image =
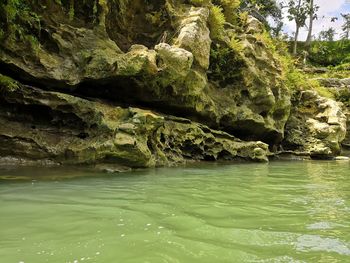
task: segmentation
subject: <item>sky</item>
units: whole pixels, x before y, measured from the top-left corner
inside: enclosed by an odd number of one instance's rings
[[[344,22],[340,14],[343,13],[350,13],[350,0],[314,0],[315,4],[319,6],[318,15],[318,19],[314,21],[313,35],[318,36],[319,32],[323,30],[326,30],[332,27],[336,30],[337,34],[334,38],[339,39],[342,33],[341,27]],[[291,35],[295,32],[295,21],[289,21],[285,14],[284,22],[285,26],[283,31]],[[300,30],[299,40],[306,40],[307,34],[307,27]],[[338,20],[334,22],[330,21],[332,17],[338,17]],[[276,0],[279,2],[284,2],[287,0]]]

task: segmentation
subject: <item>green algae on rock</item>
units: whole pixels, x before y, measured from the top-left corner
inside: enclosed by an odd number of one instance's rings
[[[25,85],[19,85],[17,89],[13,89],[1,83],[0,96],[1,104],[0,125],[1,150],[0,155],[7,158],[16,157],[32,160],[50,160],[57,163],[70,164],[116,163],[128,167],[151,167],[181,163],[188,159],[197,160],[236,160],[243,159],[257,161],[267,161],[268,146],[261,142],[244,142],[224,132],[212,130],[206,126],[185,119],[158,114],[151,111],[134,108],[123,108],[96,101],[91,101],[62,93],[45,91]]]

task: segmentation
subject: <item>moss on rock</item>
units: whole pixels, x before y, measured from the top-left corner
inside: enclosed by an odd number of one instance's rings
[[[0,142],[1,146],[0,157],[10,160],[12,157],[37,161],[49,160],[54,163],[71,164],[79,164],[112,163],[130,167],[149,167],[167,165],[172,165],[190,160],[221,160],[228,159],[232,160],[241,159],[257,161],[267,161],[267,145],[260,142],[243,142],[226,133],[212,130],[206,126],[184,119],[161,115],[151,111],[134,108],[122,108],[99,102],[87,100],[61,93],[44,91],[30,86],[20,85],[16,89],[10,88],[13,82],[1,82],[0,105]]]

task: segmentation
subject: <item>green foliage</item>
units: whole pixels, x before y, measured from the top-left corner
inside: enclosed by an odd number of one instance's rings
[[[0,91],[6,91],[6,90],[10,91],[14,91],[18,89],[19,87],[18,83],[14,80],[11,78],[4,75],[0,74]]]
[[[231,23],[238,24],[240,11],[238,13],[238,9],[240,5],[240,0],[213,0],[211,5],[210,3],[209,6],[210,10],[209,23],[211,34],[211,38],[217,40],[223,38],[224,34],[224,27],[227,21]],[[209,1],[197,0],[191,0],[192,3],[194,1],[198,3],[200,2],[204,5],[208,5],[207,2]]]
[[[250,9],[256,9],[262,17],[267,18],[268,16],[272,17],[275,21],[280,20],[282,17],[281,6],[274,0],[242,0],[240,6],[245,9],[249,10]]]
[[[0,33],[0,39],[10,42],[14,44],[18,41],[26,42],[37,51],[39,48],[39,42],[35,34],[39,35],[41,29],[41,25],[40,18],[34,11],[32,11],[28,2],[24,0],[9,0],[5,3],[0,3],[0,24],[1,28]]]
[[[334,41],[334,37],[336,33],[335,29],[331,27],[330,28],[326,30],[322,30],[319,34],[319,40],[322,41]]]
[[[1,13],[5,15],[6,21],[9,25],[9,23],[13,23],[17,20],[28,23],[31,26],[38,25],[39,28],[40,26],[40,18],[35,12],[31,11],[27,2],[28,1],[20,0],[8,0],[7,3],[0,3],[0,7]]]
[[[294,21],[296,26],[296,30],[294,34],[293,53],[294,56],[298,55],[297,54],[297,47],[298,41],[297,41],[299,33],[300,28],[304,27],[306,25],[306,21],[310,14],[311,12],[313,15],[314,10],[314,6],[311,6],[309,0],[288,0],[288,14],[287,16],[290,21]],[[311,22],[313,21],[312,19]]]
[[[220,87],[224,87],[228,84],[239,83],[243,80],[242,71],[245,66],[244,62],[237,51],[229,47],[222,47],[217,44],[212,47],[210,55],[210,65],[208,77],[212,80],[219,83]]]
[[[240,0],[219,0],[218,2],[218,6],[219,5],[223,8],[226,19],[228,21],[232,23],[236,21],[234,20],[237,20],[237,11],[240,5]]]
[[[310,7],[308,1],[304,0],[288,0],[288,16],[287,16],[290,21],[294,21],[298,27],[302,27],[305,26],[306,19],[308,18],[308,14],[310,13]]]
[[[319,82],[316,80],[311,79],[305,74],[301,71],[294,68],[288,72],[286,74],[287,85],[291,90],[295,92],[299,90],[315,90],[320,96],[333,99],[335,98],[334,94],[328,89],[322,86],[320,86]]]
[[[232,36],[229,43],[229,47],[239,53],[242,52],[243,52],[244,48],[240,40],[236,38],[234,37],[236,36]]]
[[[344,22],[342,26],[343,36],[344,39],[349,39],[350,35],[350,13],[348,14],[341,14],[341,15],[345,21]]]
[[[329,66],[327,71],[322,73],[314,72],[309,73],[305,73],[310,79],[317,78],[336,78],[340,79],[349,78],[350,76],[350,63],[343,63],[345,64],[341,64],[334,67],[333,66]]]
[[[147,13],[146,16],[146,20],[153,25],[160,25],[162,22],[162,15],[163,15],[161,11],[157,12]]]
[[[29,44],[30,45],[32,50],[37,54],[39,51],[40,44],[38,38],[32,35],[27,35],[26,38],[26,40]]]
[[[333,94],[333,92],[329,89],[319,85],[317,86],[315,86],[314,89],[319,95],[326,98],[335,99],[335,94]]]
[[[277,42],[273,40],[270,35],[267,31],[263,31],[265,32],[254,34],[254,35],[258,41],[264,44],[266,48],[267,48],[273,53],[275,53],[276,49],[275,42]]]
[[[336,90],[335,95],[336,100],[342,102],[346,107],[350,108],[350,90],[347,88],[341,88]]]
[[[339,41],[313,41],[309,54],[309,60],[311,64],[319,66],[334,66],[339,65],[343,63],[350,62],[350,40],[343,40]]]
[[[128,8],[129,0],[113,0],[117,7],[118,13],[119,14],[118,18],[119,22],[123,24],[127,24],[129,22],[126,19],[126,14],[128,10]]]
[[[271,39],[271,37],[269,41],[265,34],[264,38],[267,45],[280,62],[280,65],[282,74],[282,78],[287,88],[294,93],[301,90],[310,90],[310,89],[314,90],[319,87],[319,83],[310,79],[305,73],[295,67],[297,60],[291,57],[290,53],[288,51],[288,46],[286,42],[282,39]]]
[[[219,0],[220,4],[226,9],[233,11],[237,10],[237,8],[241,5],[240,0]]]
[[[350,60],[349,62],[345,61],[347,62],[341,64],[334,67],[334,70],[342,71],[350,71]],[[348,73],[349,76],[349,72]]]
[[[211,4],[211,1],[209,0],[190,0],[190,3],[196,6],[207,6]]]
[[[226,19],[223,13],[223,11],[222,7],[214,5],[210,8],[210,10],[209,23],[211,32],[210,33],[212,38],[215,39],[219,39],[223,36],[224,32],[224,25],[226,21]]]
[[[301,72],[301,71],[289,66],[288,70],[285,74],[286,83],[287,87],[291,90],[304,90],[313,89],[314,87],[314,83],[310,83],[308,80],[307,76]]]
[[[70,20],[72,21],[74,18],[75,11],[74,8],[74,0],[70,0],[69,11],[68,13],[69,19]]]
[[[282,13],[282,3],[279,3],[275,0],[242,0],[241,2],[240,9],[252,14],[256,17],[258,17],[260,21],[264,21],[266,28],[270,31],[276,36],[280,35],[283,25],[282,18],[283,20]],[[270,23],[272,17],[274,23]]]
[[[320,85],[320,83],[312,77],[310,75],[306,74],[301,70],[295,67],[296,60],[291,57],[287,52],[287,47],[285,44],[285,51],[286,53],[280,56],[280,60],[282,63],[282,76],[287,87],[295,94],[302,90],[313,90],[317,92],[321,96],[328,98],[334,99],[335,95],[328,89]],[[277,50],[279,49],[277,46]]]

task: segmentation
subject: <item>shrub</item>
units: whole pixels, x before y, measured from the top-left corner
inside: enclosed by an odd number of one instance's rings
[[[315,65],[322,66],[335,66],[345,62],[349,59],[350,49],[350,40],[341,40],[339,41],[317,41],[313,42],[312,46],[309,53],[309,59],[310,63]]]

